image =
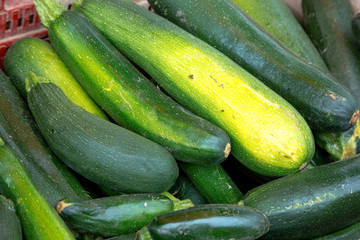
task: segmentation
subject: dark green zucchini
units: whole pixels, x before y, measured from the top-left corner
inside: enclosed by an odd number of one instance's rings
[[[234,205],[210,204],[205,205],[199,205],[191,208],[165,213],[154,218],[147,227],[152,237],[157,240],[171,240],[176,239],[189,240],[198,239],[196,240],[207,239],[254,239],[258,238],[267,232],[269,228],[269,222],[265,215],[258,210],[248,207]]]
[[[166,0],[149,0],[150,5],[158,13],[221,51],[288,101],[301,113],[311,128],[320,131],[335,131],[340,132],[349,129],[357,120],[359,107],[351,93],[327,73],[308,63],[298,57],[286,48],[241,9],[229,0],[184,0],[180,1]]]
[[[53,49],[50,44],[43,40],[37,38],[27,37],[19,40],[15,43],[7,50],[4,61],[4,67],[7,74],[23,98],[26,98],[25,79],[29,71],[31,71],[38,75],[46,78],[61,88],[71,101],[86,110],[102,118],[107,119],[107,117],[104,113],[88,95],[82,88]]]
[[[15,206],[13,202],[9,199],[5,198],[4,196],[0,196],[0,238],[6,240],[21,240],[22,238],[22,232],[20,222],[16,214]]]
[[[358,222],[346,228],[334,233],[314,239],[315,240],[355,240],[359,240],[360,238],[360,222]]]
[[[357,42],[355,37],[352,31],[351,20],[354,13],[350,0],[345,0],[341,1],[337,0],[303,0],[302,5],[304,16],[305,28],[312,40],[314,42],[332,75],[351,91],[356,100],[358,105],[360,104],[360,46]]]
[[[232,153],[249,168],[266,175],[281,176],[297,171],[305,166],[313,154],[314,146],[312,134],[307,124],[298,112],[286,101],[219,51],[168,21],[128,0],[82,0],[74,2],[75,10],[84,14],[114,45],[121,52],[147,72],[169,94],[180,104],[194,113],[208,120],[221,128],[231,137]]]
[[[262,238],[267,239],[310,239],[318,237],[343,229],[360,220],[360,180],[359,176],[360,168],[360,155],[293,174],[262,185],[256,188],[251,190],[244,196],[243,203],[247,206],[253,207],[263,212],[268,218],[271,224],[269,232]]]
[[[39,130],[26,104],[21,98],[17,91],[8,78],[0,70],[0,136],[16,153],[21,160],[21,162],[28,172],[35,185],[51,204],[55,206],[59,200],[67,197],[73,200],[88,199],[89,198],[77,180],[65,165],[57,159],[55,155],[50,150]]]
[[[208,203],[219,204],[235,204],[241,199],[243,195],[235,184],[229,176],[225,171],[221,165],[217,166],[206,166],[187,163],[179,163],[180,167],[193,183],[204,197]]]
[[[118,191],[134,193],[163,192],[170,188],[178,176],[178,167],[172,155],[165,149],[159,145],[130,131],[98,117],[84,110],[71,102],[57,86],[51,83],[38,83],[37,76],[30,72],[28,77],[29,83],[28,102],[31,111],[40,129],[49,145],[57,156],[66,164],[81,175],[98,184]]]
[[[206,204],[207,202],[203,195],[201,193],[190,179],[181,172],[180,172],[179,176],[177,180],[179,185],[179,189],[176,192],[174,196],[179,199],[182,200],[186,199],[190,199],[193,204],[195,205]]]
[[[81,232],[83,231],[107,237],[131,233],[141,229],[141,228],[149,223],[155,216],[171,211],[193,206],[192,202],[187,200],[183,201],[176,200],[172,201],[169,198],[159,194],[134,194],[130,195],[123,195],[96,199],[78,202],[72,202],[67,199],[61,200],[57,206],[57,210],[61,217],[75,229]]]
[[[278,40],[287,48],[308,62],[326,71],[328,71],[326,66],[319,53],[307,34],[306,33],[301,25],[283,0],[231,0],[248,14],[258,23]]]
[[[115,237],[107,238],[104,240],[135,240],[136,238],[136,234],[138,233],[134,232],[136,233],[131,233],[117,236]]]
[[[51,22],[49,26],[49,34],[52,45],[79,82],[89,94],[119,125],[139,134],[167,148],[177,160],[200,164],[217,165],[224,161],[229,154],[231,148],[230,139],[226,133],[218,127],[186,110],[181,106],[163,93],[147,79],[126,59],[118,51],[109,41],[78,12],[72,11],[66,11]]]
[[[7,144],[0,138],[0,188],[3,195],[11,199],[15,205],[16,212],[20,220],[25,237],[30,240],[75,240],[70,231],[55,210],[34,185],[31,180],[26,171],[20,164],[21,159],[19,159]]]
[[[360,11],[359,11],[355,13],[352,18],[352,31],[355,37],[359,44],[360,42]]]

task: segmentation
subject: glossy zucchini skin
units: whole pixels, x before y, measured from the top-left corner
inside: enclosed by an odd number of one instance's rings
[[[4,67],[7,74],[23,98],[26,98],[25,81],[28,72],[31,71],[38,75],[46,78],[61,88],[71,101],[86,110],[96,115],[105,119],[108,119],[104,113],[89,96],[79,84],[48,42],[37,38],[27,37],[19,40],[8,49],[4,61]]]
[[[233,154],[248,167],[265,175],[285,175],[303,168],[314,152],[313,138],[308,125],[297,111],[283,99],[224,55],[212,47],[173,24],[157,15],[129,1],[115,1],[85,0],[74,2],[75,10],[84,14],[114,45],[121,52],[145,70],[177,101],[186,108],[223,129],[230,136]]]
[[[57,86],[51,83],[38,83],[28,91],[28,104],[40,129],[49,145],[57,156],[66,164],[81,175],[98,184],[121,192],[134,193],[163,192],[172,186],[178,174],[178,167],[173,157],[166,149],[155,143],[123,128],[89,113],[71,102]],[[29,75],[30,81],[37,81],[35,75]]]
[[[204,197],[208,203],[215,204],[234,204],[241,200],[243,195],[239,189],[226,172],[221,165],[217,166],[203,166],[194,164],[186,163],[179,163],[179,165],[184,172]]]
[[[86,231],[106,237],[115,236],[123,234],[127,234],[139,230],[150,222],[155,216],[174,210],[174,203],[168,198],[159,194],[132,194],[130,195],[123,195],[96,199],[78,202],[72,202],[67,199],[60,201],[57,207],[57,210],[61,217],[75,229],[79,231]]]
[[[165,213],[154,218],[147,227],[152,237],[157,240],[170,240],[181,239],[185,240],[196,239],[200,240],[205,239],[254,239],[258,238],[267,232],[269,228],[269,223],[264,214],[259,211],[252,208],[234,205],[218,204],[208,204],[206,205],[200,205],[190,208],[172,212]]]
[[[66,11],[50,24],[49,31],[50,40],[55,49],[79,82],[90,95],[118,124],[167,148],[177,160],[200,164],[217,165],[224,161],[229,154],[231,147],[229,136],[218,127],[188,111],[163,93],[152,83],[147,79],[126,59],[118,51],[96,28],[91,25],[89,21],[78,12],[72,11]]]
[[[342,229],[360,220],[360,209],[359,205],[360,193],[360,180],[359,176],[360,166],[360,154],[351,158],[300,172],[270,182],[251,190],[245,195],[243,200],[245,205],[256,208],[264,213],[269,219],[271,226],[269,232],[262,238],[267,239],[311,239],[325,235]]]
[[[39,240],[53,240],[51,239],[68,240],[75,239],[68,228],[62,220],[55,210],[33,184],[24,168],[20,164],[20,159],[14,154],[9,146],[0,138],[0,187],[3,194],[14,202],[17,214],[20,220],[26,239]]]
[[[352,30],[351,20],[354,12],[350,1],[324,0],[317,0],[315,1],[307,0],[302,1],[302,5],[304,16],[305,28],[312,40],[314,42],[332,75],[333,75],[345,86],[351,91],[358,104],[360,104],[360,46],[357,42]]]
[[[274,37],[261,27],[241,9],[229,0],[184,0],[180,1],[164,0],[149,0],[150,4],[158,13],[216,48],[224,53],[247,71],[263,82],[289,102],[301,113],[311,128],[320,131],[345,131],[355,124],[358,117],[358,105],[351,93],[327,73],[307,63],[285,48]]]
[[[301,58],[325,71],[328,71],[327,67],[313,43],[293,14],[289,8],[283,0],[231,0],[237,5],[245,11],[252,18],[286,47]]]
[[[90,199],[80,184],[70,171],[51,151],[40,132],[27,105],[18,93],[15,87],[2,71],[0,71],[0,137],[8,144],[21,160],[22,165],[28,172],[35,185],[39,190],[53,206],[56,206],[57,202],[63,198],[67,197],[73,200]]]
[[[356,239],[360,239],[360,222],[358,222],[346,228],[334,233],[314,239],[315,240],[345,240]]]
[[[21,240],[22,238],[22,232],[20,222],[16,214],[15,206],[13,202],[9,199],[3,196],[0,196],[0,235],[2,239],[11,240]]]

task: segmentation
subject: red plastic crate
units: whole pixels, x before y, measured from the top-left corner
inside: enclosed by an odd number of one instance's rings
[[[26,37],[30,37],[47,38],[47,30],[41,24],[40,19],[33,4],[33,0],[0,0],[0,68],[4,69],[3,68],[3,61],[6,51],[13,43],[22,38]],[[61,1],[64,5],[69,7],[73,0],[64,0]]]

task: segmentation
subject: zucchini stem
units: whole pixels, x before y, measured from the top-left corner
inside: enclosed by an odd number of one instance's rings
[[[40,17],[43,26],[49,29],[49,25],[62,14],[66,10],[65,6],[55,0],[33,0],[34,4],[37,11]]]

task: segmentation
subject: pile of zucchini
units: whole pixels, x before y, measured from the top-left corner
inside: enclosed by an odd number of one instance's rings
[[[40,39],[27,37],[18,41],[8,49],[4,63],[5,72],[0,72],[0,239],[86,239],[90,240],[113,239],[165,239],[272,239],[360,239],[360,154],[359,138],[360,74],[360,13],[355,16],[349,0],[302,0],[305,27],[300,25],[282,0],[148,0],[152,12],[128,0],[76,0],[69,11],[56,0],[33,0],[43,25],[48,28],[50,43]]]

